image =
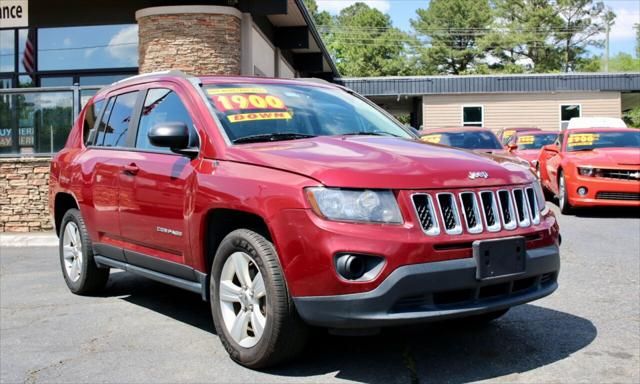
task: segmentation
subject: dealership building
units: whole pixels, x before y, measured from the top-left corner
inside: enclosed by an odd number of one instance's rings
[[[280,77],[315,77],[343,84],[363,94],[392,113],[407,118],[413,126],[428,129],[433,127],[471,125],[498,129],[506,126],[523,125],[558,130],[573,116],[621,116],[622,111],[640,104],[640,73],[620,74],[582,74],[440,77],[341,78],[308,13],[301,0],[211,0],[194,3],[172,0],[131,0],[124,2],[104,0],[1,0],[0,5],[0,231],[37,231],[51,229],[47,209],[47,181],[50,156],[63,147],[74,118],[89,98],[103,86],[135,74],[178,68],[186,73]]]

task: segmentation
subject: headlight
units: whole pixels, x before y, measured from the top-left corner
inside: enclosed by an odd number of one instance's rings
[[[544,215],[548,209],[546,206],[546,201],[544,192],[541,185],[539,181],[535,181],[533,184],[537,201],[540,210]]]
[[[320,187],[306,188],[306,193],[313,210],[320,216],[330,220],[397,224],[401,224],[403,220],[394,195],[391,191],[386,190],[382,191],[366,190],[348,190]]]
[[[577,167],[579,175],[584,176],[595,176],[596,171],[594,168],[588,167]]]

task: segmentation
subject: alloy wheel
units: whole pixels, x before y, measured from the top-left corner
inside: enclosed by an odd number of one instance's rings
[[[255,261],[246,252],[235,252],[228,257],[223,266],[219,283],[219,303],[225,327],[235,342],[245,348],[251,348],[259,342],[263,334],[267,319],[266,307],[267,295],[263,277]]]
[[[70,220],[65,227],[63,237],[63,256],[66,276],[74,283],[80,279],[82,272],[83,257],[82,246],[82,241],[79,229],[76,223]]]

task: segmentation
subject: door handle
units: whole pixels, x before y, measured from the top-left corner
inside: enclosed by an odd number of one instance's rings
[[[130,163],[132,164],[125,165],[123,169],[123,173],[134,176],[139,172],[139,167],[134,163]]]

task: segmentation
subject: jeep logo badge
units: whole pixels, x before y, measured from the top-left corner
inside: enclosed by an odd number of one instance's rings
[[[473,171],[468,173],[468,178],[472,180],[480,178],[486,179],[489,177],[488,172],[484,171]]]

